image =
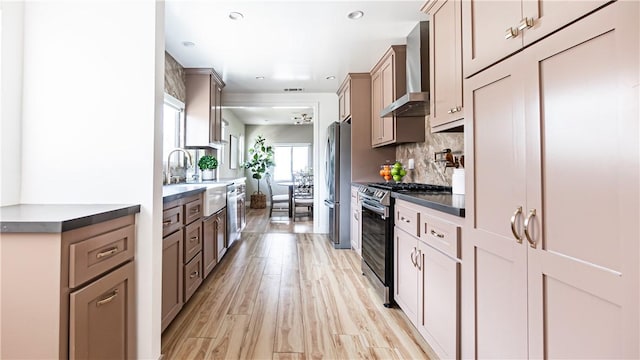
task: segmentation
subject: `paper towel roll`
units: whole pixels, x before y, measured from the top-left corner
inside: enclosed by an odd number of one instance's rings
[[[464,169],[454,169],[453,171],[452,182],[452,193],[455,194],[465,194],[465,180]]]

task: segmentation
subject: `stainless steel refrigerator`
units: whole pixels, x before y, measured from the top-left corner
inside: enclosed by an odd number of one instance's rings
[[[330,240],[335,248],[350,248],[350,198],[351,176],[351,124],[344,122],[334,122],[328,128],[328,135],[326,145],[325,159],[326,163],[326,183],[328,191],[328,197],[324,202],[329,210],[329,234]]]

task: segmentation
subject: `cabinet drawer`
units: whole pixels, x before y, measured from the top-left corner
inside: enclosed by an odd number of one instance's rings
[[[182,206],[178,206],[171,208],[163,210],[163,237],[181,228],[183,224],[183,215]]]
[[[399,228],[414,236],[419,236],[419,221],[420,215],[418,210],[404,206],[400,204],[396,203],[395,210],[395,225]]]
[[[199,196],[196,200],[192,201],[186,203],[185,208],[185,214],[184,218],[185,220],[184,225],[189,224],[196,220],[198,220],[202,217],[203,211],[202,201],[202,197]]]
[[[130,262],[116,270],[81,289],[70,294],[69,321],[69,359],[135,359],[135,321],[136,317],[135,302],[134,263]]]
[[[450,223],[431,217],[426,216],[422,214],[421,230],[420,239],[431,246],[454,258],[459,258],[460,244],[460,227],[454,224]]]
[[[186,303],[197,289],[203,281],[202,268],[202,253],[197,254],[191,261],[184,266],[184,302]]]
[[[202,221],[198,221],[191,224],[187,225],[185,229],[184,248],[184,262],[186,263],[202,250]]]
[[[69,287],[74,288],[89,280],[102,274],[133,258],[135,253],[135,228],[132,224],[128,226],[108,232],[70,245],[69,260]]]

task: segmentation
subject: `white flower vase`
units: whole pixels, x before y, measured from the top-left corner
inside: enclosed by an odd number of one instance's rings
[[[202,173],[202,180],[213,180],[214,178],[214,170],[210,169],[206,170],[203,170]]]

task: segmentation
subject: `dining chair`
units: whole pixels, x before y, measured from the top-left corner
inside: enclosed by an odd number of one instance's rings
[[[313,208],[314,204],[313,199],[313,176],[308,174],[303,174],[299,173],[294,175],[294,182],[293,207],[293,221],[295,222],[297,217],[313,217]],[[298,208],[306,209],[306,211],[298,212]]]
[[[269,209],[269,217],[272,217],[273,210],[280,211],[284,211],[288,212],[289,208],[289,196],[285,194],[279,195],[274,195],[272,190],[271,177],[270,173],[266,173],[265,176],[269,193],[270,202]]]

